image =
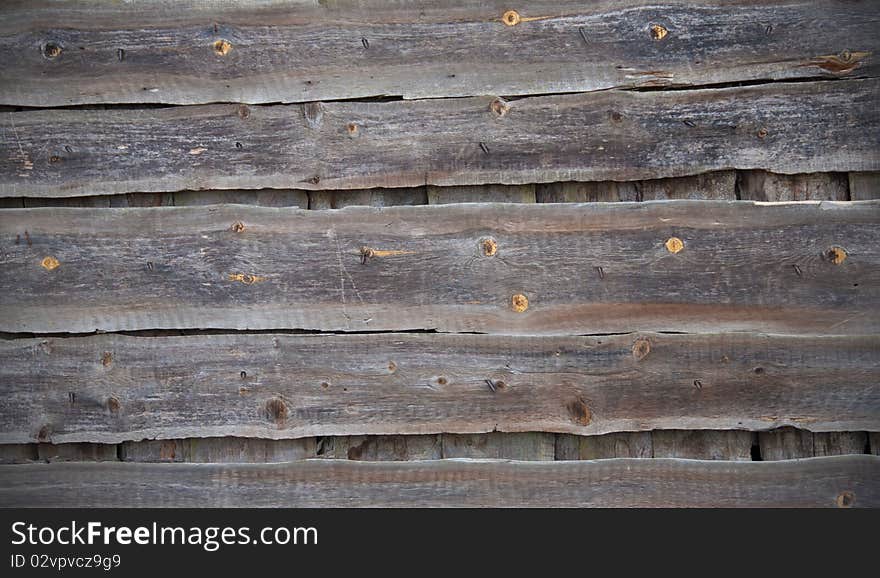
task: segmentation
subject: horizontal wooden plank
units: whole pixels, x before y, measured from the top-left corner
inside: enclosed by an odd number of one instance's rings
[[[0,403],[0,443],[91,441],[109,443],[141,439],[228,436],[275,438],[339,435],[510,432],[553,432],[587,434],[658,429],[768,429],[788,424],[820,431],[880,430],[880,336],[856,337],[765,336],[741,333],[680,335],[644,334],[597,337],[531,337],[425,334],[307,335],[240,334],[173,337],[135,337],[122,335],[0,340],[0,382],[6,385]]]
[[[542,182],[653,179],[729,169],[765,169],[780,173],[880,170],[880,109],[875,105],[880,79],[778,84],[707,90],[632,92],[614,91],[524,98],[501,104],[489,97],[416,101],[311,103],[306,105],[253,106],[230,104],[136,110],[44,110],[0,114],[0,196],[67,196],[202,189],[353,189],[375,187],[415,187],[427,185],[525,184]]]
[[[675,86],[756,80],[877,74],[880,43],[874,29],[875,8],[869,0],[842,2],[768,0],[731,3],[719,0],[649,2],[645,0],[614,2],[533,1],[512,11],[510,3],[464,1],[388,3],[377,0],[309,3],[294,1],[254,4],[250,2],[152,2],[124,12],[112,3],[70,2],[59,8],[56,2],[41,0],[4,7],[4,24],[0,28],[1,78],[15,81],[0,83],[0,104],[51,106],[91,103],[124,103],[295,102],[381,96],[412,98],[463,96],[486,93],[512,95],[600,90],[614,87]]]
[[[666,459],[617,459],[594,461],[526,462],[447,460],[400,462],[368,462],[329,460],[311,460],[281,464],[178,464],[88,463],[0,465],[0,507],[414,507],[802,507],[880,507],[880,457],[860,455],[773,462],[731,462]],[[174,483],[174,492],[168,492],[168,483]]]
[[[765,205],[742,202],[674,201],[647,203],[570,204],[475,204],[374,208],[352,207],[332,212],[234,206],[115,209],[7,209],[0,220],[3,259],[0,263],[0,332],[82,332],[157,329],[312,329],[334,331],[433,330],[520,334],[582,334],[639,331],[695,331],[750,330],[779,333],[874,334],[880,325],[880,201]]]

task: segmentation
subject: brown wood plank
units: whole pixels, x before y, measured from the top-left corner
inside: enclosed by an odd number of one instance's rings
[[[652,432],[653,444],[653,457],[658,458],[676,458],[714,460],[749,461],[752,459],[751,450],[753,443],[753,433],[748,431],[733,430],[725,431],[711,431],[699,430],[693,431],[671,430],[660,430]]]
[[[0,444],[0,464],[10,464],[34,462],[39,460],[37,444]]]
[[[399,461],[440,459],[442,455],[442,443],[440,435],[380,435],[378,436],[326,436],[322,438],[318,450],[321,457],[332,459],[345,459],[363,461]]]
[[[655,179],[731,169],[765,169],[780,173],[880,170],[880,153],[876,145],[880,131],[880,114],[876,102],[880,79],[778,84],[706,90],[631,92],[612,91],[524,98],[507,103],[503,116],[493,110],[493,97],[381,102],[336,102],[313,105],[250,106],[233,104],[130,110],[43,110],[0,114],[0,196],[58,197],[194,189],[259,189],[266,188],[322,190],[500,183],[511,185],[547,182]]]
[[[503,459],[537,461],[555,460],[555,434],[542,432],[527,432],[513,433],[491,432],[487,434],[442,434],[442,458]]]
[[[602,435],[587,436],[570,434],[557,434],[555,460],[589,460],[613,458],[653,458],[652,432],[619,432]]]
[[[76,443],[55,444],[45,443],[40,443],[37,448],[39,460],[47,462],[72,461],[76,462],[87,461],[118,461],[118,446],[114,444]]]
[[[868,436],[867,432],[815,432],[813,435],[813,443],[814,455],[818,457],[826,456],[852,454],[865,454],[868,447]]]
[[[865,200],[880,199],[880,172],[849,172],[849,178],[850,200]]]
[[[428,204],[470,203],[475,202],[536,203],[534,183],[526,185],[491,185],[469,186],[440,187],[428,185],[427,190]]]
[[[708,173],[684,177],[640,181],[618,182],[614,181],[549,183],[536,185],[537,201],[545,203],[576,202],[648,201],[655,200],[692,199],[735,200],[735,181],[736,171],[715,171]]]
[[[483,204],[306,211],[236,206],[117,209],[8,209],[0,223],[4,259],[0,263],[0,332],[79,332],[160,329],[308,329],[355,331],[428,329],[517,334],[579,334],[645,331],[753,330],[780,333],[874,334],[880,324],[880,202],[763,205],[740,202],[677,201],[639,204]]]
[[[792,427],[784,427],[771,431],[759,432],[759,444],[762,459],[771,461],[776,460],[786,460],[812,457],[814,453],[813,432]]]
[[[350,206],[362,206],[385,207],[407,205],[424,205],[428,203],[425,187],[417,187],[413,188],[391,189],[365,189],[337,191],[309,191],[309,209],[338,209]]]
[[[251,334],[147,337],[116,335],[0,341],[0,380],[6,391],[0,402],[0,443],[51,442],[92,442],[117,443],[128,440],[234,436],[276,439],[336,435],[513,432],[547,432],[589,434],[658,429],[765,429],[792,424],[818,431],[860,431],[880,428],[880,337],[795,337],[736,333],[683,335],[641,334],[594,337],[532,337],[426,334],[306,335]]]
[[[120,457],[123,461],[144,462],[169,462],[216,463],[274,463],[306,459],[315,457],[315,438],[304,438],[289,440],[223,437],[224,438],[201,438],[131,441],[121,444]]]
[[[737,189],[738,197],[745,200],[766,201],[794,201],[817,200],[850,201],[849,194],[848,176],[844,173],[818,173],[789,175],[772,173],[760,170],[739,171],[737,175]]]
[[[224,190],[202,191],[180,191],[173,193],[175,206],[198,206],[229,203],[271,207],[298,207],[304,209],[309,208],[309,197],[307,191],[297,190],[287,190],[266,189],[262,190]]]
[[[345,460],[311,460],[279,464],[177,464],[87,463],[0,465],[0,507],[207,507],[391,507],[414,506],[471,507],[681,507],[880,507],[880,457],[861,455],[772,462],[731,462],[666,459],[620,459],[593,461],[531,462],[440,460],[406,462],[361,462]],[[166,490],[173,481],[175,492]]]
[[[0,50],[4,55],[0,77],[16,81],[0,83],[0,104],[51,106],[91,103],[124,103],[295,102],[385,96],[412,98],[463,96],[490,93],[508,95],[579,92],[620,87],[680,86],[769,79],[878,75],[874,55],[880,50],[874,27],[875,8],[870,1],[833,2],[768,0],[731,3],[720,0],[657,3],[644,0],[617,2],[534,1],[511,12],[510,2],[423,1],[392,5],[379,0],[306,3],[291,0],[257,6],[244,0],[203,5],[199,0],[152,3],[124,12],[113,3],[69,2],[62,7],[46,0],[4,6],[4,23],[0,29]]]
[[[869,439],[871,454],[876,455],[880,455],[880,432],[869,432]]]

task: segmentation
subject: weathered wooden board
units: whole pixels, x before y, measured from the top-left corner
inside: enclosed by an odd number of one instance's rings
[[[880,172],[851,172],[849,175],[850,200],[863,200],[880,199]]]
[[[535,184],[528,185],[492,185],[470,186],[439,187],[431,185],[427,187],[428,204],[470,203],[477,202],[495,202],[532,203],[536,202]]]
[[[658,458],[675,458],[744,461],[752,460],[751,451],[753,443],[753,432],[737,430],[721,431],[712,431],[698,430],[694,431],[672,430],[660,430],[652,432],[653,446],[653,457]]]
[[[119,458],[124,461],[147,462],[268,463],[283,462],[313,458],[316,454],[315,438],[304,438],[289,440],[278,440],[224,437],[220,438],[157,440],[147,440],[121,443]]]
[[[286,190],[267,189],[263,190],[226,190],[204,191],[180,191],[173,193],[175,206],[196,206],[229,203],[276,207],[298,207],[304,209],[309,208],[309,196],[307,191],[299,190]]]
[[[555,434],[542,432],[529,432],[513,433],[491,432],[487,434],[442,434],[442,458],[503,459],[539,461],[551,461],[555,459]]]
[[[306,335],[249,334],[172,337],[110,336],[0,340],[0,381],[6,385],[0,403],[0,443],[84,441],[114,443],[129,440],[227,436],[282,438],[334,435],[511,432],[549,432],[590,434],[658,429],[765,429],[792,424],[818,431],[860,431],[880,428],[880,337],[787,337],[735,333],[687,335],[641,334],[595,337],[531,337],[424,334]]]
[[[318,455],[325,458],[334,459],[345,459],[363,461],[396,461],[442,459],[442,446],[441,435],[433,435],[341,436],[327,436],[319,439]]]
[[[849,194],[848,176],[844,173],[817,173],[792,175],[776,174],[760,170],[739,171],[737,177],[737,197],[745,200],[768,201],[791,201],[819,200],[850,201]]]
[[[39,459],[46,462],[71,461],[118,461],[118,446],[114,444],[74,443],[57,444],[41,443],[37,447]]]
[[[579,334],[658,330],[689,331],[748,330],[784,333],[873,334],[880,328],[880,206],[879,202],[764,205],[739,202],[678,201],[624,204],[481,204],[304,211],[294,209],[235,206],[116,209],[8,209],[1,214],[0,332],[77,332],[199,328],[369,331],[425,329],[528,334]]]
[[[618,432],[602,435],[594,435],[588,436],[569,434],[557,434],[555,450],[555,460],[589,460],[613,458],[653,458],[652,432]]]
[[[399,4],[376,1],[309,2],[291,1],[254,6],[252,2],[151,2],[123,12],[112,3],[74,2],[60,8],[56,3],[45,0],[4,7],[0,49],[5,56],[0,67],[0,104],[51,106],[91,103],[295,102],[381,96],[416,98],[498,94],[511,95],[590,91],[618,87],[689,85],[768,79],[878,75],[878,65],[872,55],[880,51],[875,25],[876,7],[870,1],[840,2],[767,0],[732,4],[723,0],[594,2],[536,1],[520,6],[498,1],[473,3],[460,0]]]
[[[772,431],[758,432],[761,456],[763,460],[786,460],[812,457],[814,454],[813,435],[811,431],[789,427],[784,427]]]
[[[863,455],[774,462],[732,462],[667,459],[618,459],[594,461],[528,462],[445,460],[402,462],[367,462],[331,460],[310,460],[280,464],[176,464],[88,463],[0,465],[0,507],[245,507],[394,507],[413,506],[474,507],[668,507],[679,506],[706,507],[880,507],[880,457]],[[168,492],[167,483],[174,483],[174,492]]]
[[[765,169],[780,173],[880,170],[880,109],[875,105],[880,79],[793,83],[707,90],[624,92],[615,91],[522,98],[500,105],[491,97],[385,102],[342,102],[250,107],[234,104],[131,110],[46,110],[0,114],[0,196],[68,196],[195,189],[347,189],[433,185],[518,184],[564,181],[632,180],[682,176],[724,169]]]
[[[685,177],[639,181],[618,182],[614,181],[549,183],[537,185],[536,192],[538,202],[548,203],[571,202],[605,202],[628,201],[632,202],[658,200],[693,199],[734,200],[736,171],[717,171]]]
[[[835,455],[858,454],[869,453],[865,450],[869,447],[867,432],[814,432],[813,439],[814,455],[818,457]]]
[[[422,205],[429,204],[425,187],[416,187],[414,188],[391,189],[383,188],[334,191],[312,191],[308,192],[310,209],[337,209],[349,206],[362,206],[385,207],[407,205]]]
[[[26,463],[39,460],[39,454],[37,448],[38,444],[0,444],[0,464],[5,464]]]

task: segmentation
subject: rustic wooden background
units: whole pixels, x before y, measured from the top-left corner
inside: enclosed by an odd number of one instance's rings
[[[467,2],[164,0],[136,3],[33,0],[0,4],[0,462],[0,506],[880,506],[880,200],[880,14],[874,1],[724,0]]]

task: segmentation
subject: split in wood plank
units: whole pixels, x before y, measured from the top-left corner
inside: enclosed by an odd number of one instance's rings
[[[281,464],[176,464],[79,463],[0,465],[0,507],[451,507],[831,507],[880,507],[880,456],[859,455],[772,462],[732,462],[668,459],[617,459],[596,461],[530,462],[443,460],[400,462],[366,462],[334,460],[311,460]],[[173,481],[175,491],[169,492],[166,486]]]
[[[530,97],[509,102],[504,116],[494,112],[492,97],[386,102],[345,102],[251,107],[241,104],[146,109],[134,114],[127,110],[43,110],[0,114],[0,197],[55,197],[194,189],[261,189],[265,188],[319,190],[493,184],[524,185],[547,182],[657,179],[733,169],[763,169],[781,173],[880,170],[880,109],[875,105],[880,79],[780,84],[693,91],[606,92]]]
[[[639,334],[596,337],[531,337],[427,334],[301,335],[246,334],[155,337],[107,336],[0,340],[0,381],[6,385],[0,404],[0,443],[52,442],[102,442],[195,437],[235,436],[277,439],[335,435],[512,432],[551,432],[588,434],[659,429],[767,429],[791,424],[817,431],[880,430],[880,336],[851,337],[771,336],[740,333],[683,335]],[[538,444],[549,459],[553,454],[553,439]],[[746,457],[749,445],[745,440],[740,457]]]

